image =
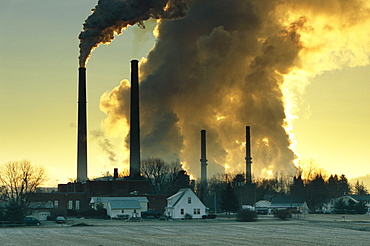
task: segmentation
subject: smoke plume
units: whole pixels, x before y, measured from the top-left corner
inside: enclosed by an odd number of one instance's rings
[[[200,130],[207,129],[207,148],[208,170],[210,175],[220,172],[245,171],[245,126],[251,126],[252,153],[253,161],[252,170],[256,176],[272,174],[277,171],[294,172],[297,156],[294,150],[294,137],[292,133],[292,124],[297,107],[297,100],[310,79],[323,72],[347,66],[366,65],[369,61],[370,46],[369,42],[370,12],[367,2],[359,0],[348,1],[336,0],[321,1],[317,0],[285,0],[281,1],[259,0],[188,0],[189,11],[185,18],[172,21],[160,20],[157,27],[157,42],[146,58],[140,62],[140,77],[142,157],[159,157],[171,161],[179,158],[188,172],[196,177],[200,177]],[[106,121],[107,128],[116,128],[115,119],[128,118],[129,97],[122,97],[128,93],[129,87],[122,84],[109,93],[105,94],[101,99],[101,109],[108,114]]]
[[[94,131],[90,131],[90,133],[95,141],[97,141],[98,145],[102,148],[103,152],[107,155],[108,159],[112,162],[117,162],[116,154],[113,149],[114,147],[112,143],[111,143],[109,139],[105,138],[104,133],[103,131],[99,130],[92,130]]]
[[[80,44],[80,52],[79,61],[80,67],[85,67],[87,60],[93,49],[97,47],[100,44],[108,44],[113,40],[115,35],[120,35],[123,29],[130,25],[138,24],[140,26],[144,26],[142,22],[151,18],[160,19],[171,19],[184,17],[187,9],[182,0],[99,0],[98,5],[92,10],[93,14],[88,17],[83,25],[83,31],[79,34]]]

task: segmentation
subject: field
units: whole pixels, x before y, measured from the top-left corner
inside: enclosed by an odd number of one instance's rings
[[[370,245],[370,215],[345,215],[345,218],[341,215],[307,215],[300,218],[295,218],[283,221],[269,216],[259,216],[258,222],[237,222],[231,218],[223,218],[212,220],[166,221],[160,221],[152,219],[148,219],[142,222],[129,222],[113,220],[78,219],[72,218],[71,224],[58,225],[52,222],[46,222],[41,226],[9,228],[0,228],[0,245],[25,245],[29,246],[44,245],[86,245],[97,246],[126,245],[301,245]],[[83,223],[91,226],[71,226]]]

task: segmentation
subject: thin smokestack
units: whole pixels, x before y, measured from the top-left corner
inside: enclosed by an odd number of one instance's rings
[[[114,168],[114,171],[113,180],[116,180],[118,177],[118,168]]]
[[[77,182],[83,182],[87,180],[87,122],[86,103],[87,105],[86,96],[86,67],[79,67],[78,96],[78,137],[77,142],[78,140],[77,147]]]
[[[140,178],[140,126],[139,105],[139,101],[138,66],[138,60],[131,60],[131,89],[130,124],[130,178],[135,179]]]
[[[202,187],[206,187],[207,185],[207,168],[206,149],[206,130],[201,130],[201,160],[200,158],[201,166],[201,183]]]
[[[251,184],[252,183],[251,170],[252,159],[251,154],[250,137],[250,126],[247,126],[246,129],[246,182],[247,184]]]

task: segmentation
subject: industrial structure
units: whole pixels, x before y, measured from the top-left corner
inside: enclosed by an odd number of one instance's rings
[[[251,184],[252,182],[252,176],[251,167],[252,161],[251,152],[251,148],[250,131],[250,126],[246,126],[246,162],[246,182],[247,184]]]
[[[201,187],[205,188],[207,185],[207,167],[206,150],[206,130],[201,130],[201,160],[200,158],[201,166],[201,178],[200,183],[201,181]]]
[[[78,91],[78,127],[77,132],[78,130],[77,137],[77,182],[85,182],[87,179],[87,122],[86,103],[87,105],[86,96],[86,67],[79,67]]]
[[[139,89],[138,66],[138,60],[131,60],[131,87],[130,122],[130,179],[141,179],[140,170],[140,121],[139,98]]]

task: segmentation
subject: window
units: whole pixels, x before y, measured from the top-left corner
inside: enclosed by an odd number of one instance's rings
[[[184,209],[181,209],[180,212],[181,215],[185,214],[184,213]]]
[[[191,197],[188,197],[188,204],[191,204]]]
[[[200,209],[194,209],[193,212],[194,215],[200,214]]]
[[[121,210],[121,213],[124,214],[124,210]]]
[[[68,209],[73,209],[73,202],[74,201],[70,200],[68,202]]]
[[[76,200],[76,210],[79,210],[80,208],[80,201],[78,200]]]
[[[54,203],[54,208],[56,208],[57,210],[58,206],[58,202],[59,204],[58,200],[55,200]]]

